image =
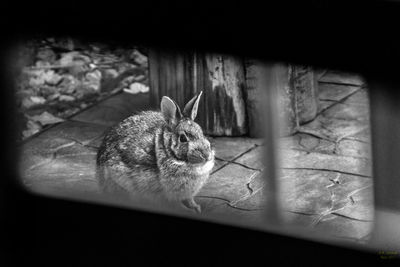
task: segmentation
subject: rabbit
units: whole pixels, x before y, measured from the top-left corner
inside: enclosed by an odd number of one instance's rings
[[[112,128],[107,132],[97,153],[96,174],[100,188],[104,192],[129,195],[133,196],[138,194],[154,198],[166,199],[181,204],[185,207],[200,213],[202,208],[195,202],[194,197],[206,182],[214,165],[215,152],[211,147],[209,140],[204,135],[202,129],[195,121],[202,92],[196,95],[185,106],[182,113],[176,102],[164,95],[161,101],[161,111],[145,111],[127,118]]]

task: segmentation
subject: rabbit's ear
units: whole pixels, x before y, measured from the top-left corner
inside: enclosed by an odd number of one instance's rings
[[[201,97],[202,93],[202,91],[200,91],[200,93],[196,96],[191,99],[185,106],[184,108],[183,115],[192,119],[193,120],[196,118],[198,109],[199,101]]]
[[[173,100],[166,96],[163,96],[161,102],[161,111],[164,117],[168,124],[170,124],[175,125],[181,117],[182,117],[181,112],[179,107]]]

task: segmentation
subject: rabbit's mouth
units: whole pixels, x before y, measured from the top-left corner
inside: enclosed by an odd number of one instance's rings
[[[210,160],[208,160],[202,163],[198,163],[193,165],[194,167],[194,172],[199,175],[202,175],[210,173],[214,166],[214,162],[213,158]]]
[[[190,164],[197,165],[201,165],[206,163],[207,161],[208,160],[202,157],[196,156],[190,156],[188,157],[188,161]]]
[[[188,155],[188,162],[192,164],[197,164],[201,165],[214,160],[214,157],[215,153],[212,149],[210,152],[206,151],[206,152],[199,151],[195,151],[195,153],[190,153],[192,154]]]

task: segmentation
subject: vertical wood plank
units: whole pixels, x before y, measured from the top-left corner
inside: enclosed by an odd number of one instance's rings
[[[264,125],[266,121],[265,114],[263,107],[268,102],[267,95],[267,90],[268,86],[265,79],[266,75],[265,71],[267,71],[267,66],[260,61],[253,59],[245,59],[246,86],[245,95],[246,104],[246,108],[248,116],[248,121],[249,135],[252,137],[265,137],[265,129]]]
[[[277,115],[280,123],[280,135],[283,136],[289,135],[294,133],[298,126],[315,118],[318,108],[318,85],[317,78],[312,68],[307,66],[297,66],[284,63],[267,63],[252,59],[246,59],[246,105],[249,123],[249,135],[253,137],[259,137],[263,136],[263,127],[260,127],[264,121],[264,114],[262,114],[263,106],[268,102],[266,98],[266,90],[277,90],[277,107],[279,111]]]
[[[151,97],[153,103],[158,103],[163,95],[167,95],[174,99],[181,107],[196,94],[203,90],[203,98],[200,103],[198,116],[197,120],[206,134],[218,136],[235,136],[247,134],[247,117],[243,92],[245,87],[244,68],[242,59],[230,56],[194,52],[154,51],[149,54]]]
[[[296,97],[296,107],[298,124],[300,125],[310,121],[316,117],[318,110],[319,99],[318,98],[318,83],[317,76],[314,72],[312,67],[308,66],[292,65],[292,73],[291,77],[292,81],[292,85],[295,91]]]

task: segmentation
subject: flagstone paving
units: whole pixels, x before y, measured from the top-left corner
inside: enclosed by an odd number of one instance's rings
[[[367,92],[362,80],[358,76],[328,72],[320,79],[320,104],[319,114],[316,119],[301,127],[294,136],[280,138],[277,144],[278,154],[278,198],[283,220],[287,223],[305,226],[333,236],[361,241],[365,240],[371,230],[373,222],[373,191],[369,129],[369,109]],[[50,191],[99,192],[95,174],[95,161],[97,150],[108,127],[133,113],[147,108],[148,94],[133,95],[122,93],[102,102],[24,142],[21,146],[20,170],[25,186],[35,191]],[[196,197],[196,201],[202,206],[202,214],[224,214],[245,222],[264,221],[263,212],[266,206],[268,188],[265,181],[263,158],[264,147],[261,139],[221,137],[223,138],[209,138],[216,151],[216,163],[209,180]]]

